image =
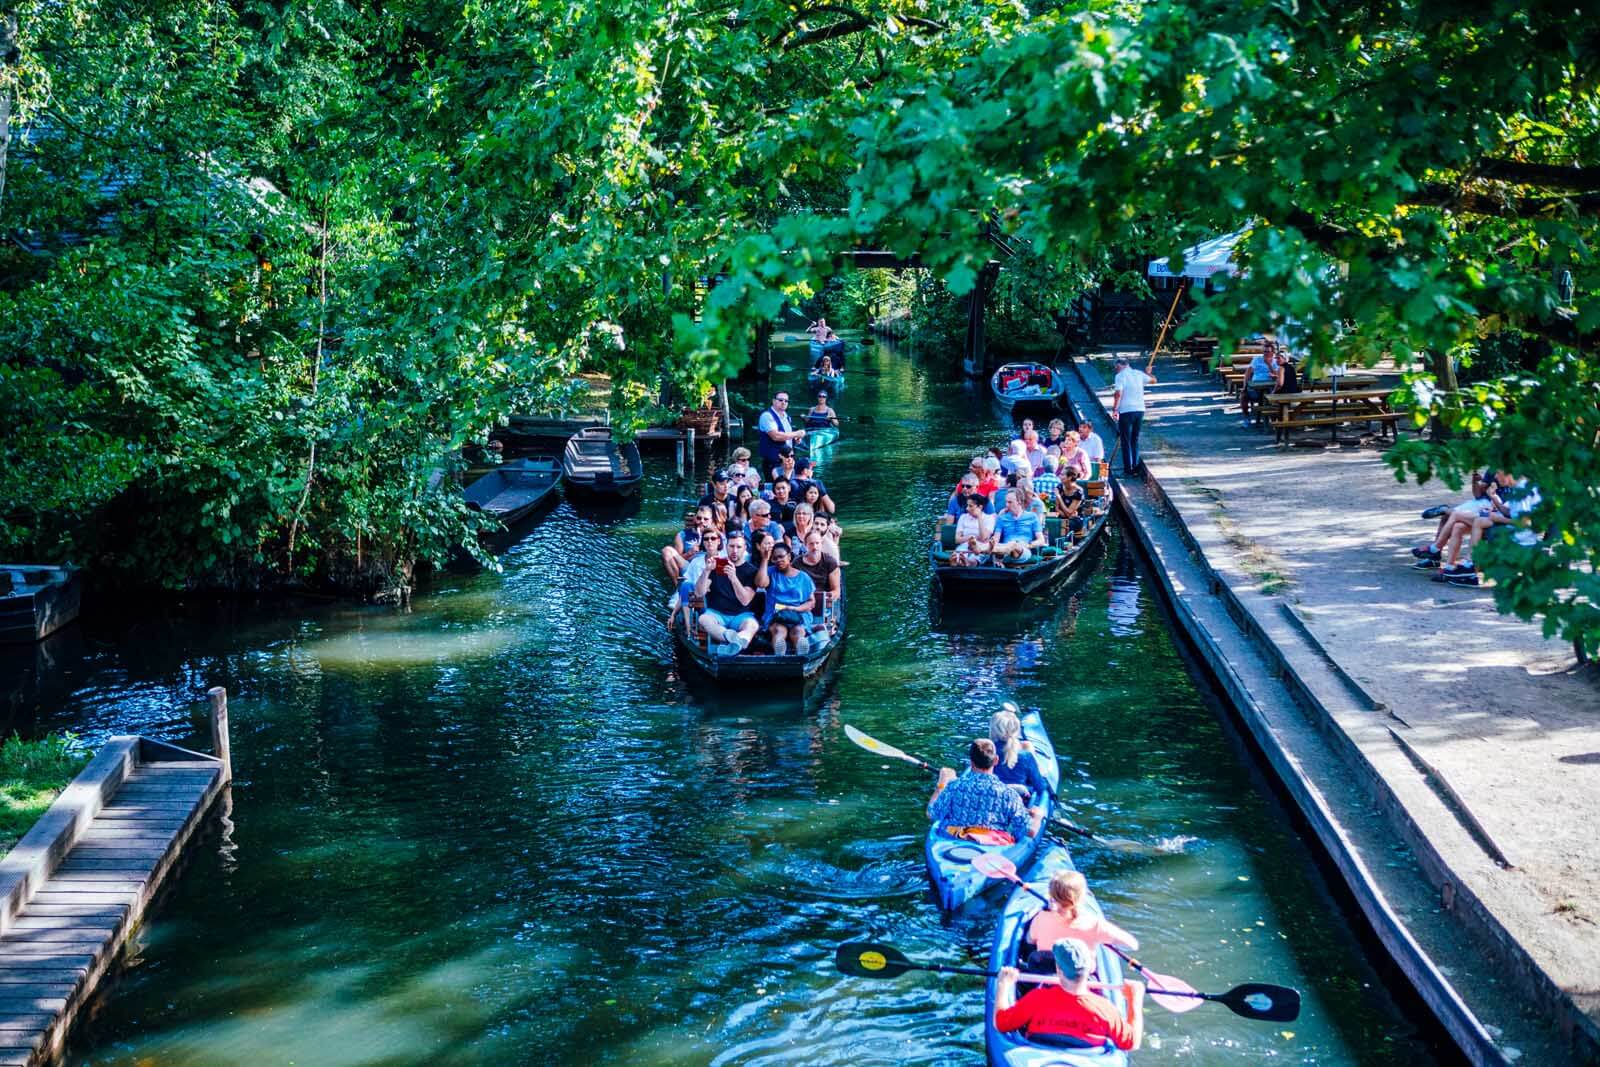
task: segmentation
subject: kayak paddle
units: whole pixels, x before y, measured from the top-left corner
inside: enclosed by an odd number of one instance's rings
[[[867,750],[883,756],[908,762],[930,773],[937,774],[938,770],[926,761],[903,751],[866,734],[847,723],[843,728],[848,739]]]
[[[998,972],[976,967],[966,967],[941,964],[919,963],[911,960],[893,946],[872,942],[855,942],[840,945],[836,951],[836,965],[842,973],[855,977],[878,978],[892,978],[913,970],[970,975],[991,978],[998,977]],[[1056,976],[1022,973],[1017,980],[1039,984],[1059,984]],[[1092,988],[1106,988],[1102,985],[1091,984]]]
[[[1106,943],[1108,947],[1145,978],[1150,999],[1169,1011],[1180,1014],[1194,1009],[1203,1001],[1222,1003],[1237,1015],[1258,1020],[1288,1022],[1298,1019],[1301,997],[1298,991],[1289,987],[1259,983],[1244,983],[1222,994],[1201,993],[1180,979],[1155,972],[1114,944]],[[1008,880],[1020,886],[1048,906],[1048,899],[1020,878],[1012,861],[998,853],[985,853],[973,858],[971,865],[986,877]]]

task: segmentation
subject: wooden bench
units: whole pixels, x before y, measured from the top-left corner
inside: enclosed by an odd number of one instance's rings
[[[1396,423],[1404,413],[1393,409],[1388,403],[1389,391],[1381,388],[1337,392],[1316,390],[1285,394],[1270,394],[1262,399],[1272,412],[1268,420],[1279,443],[1286,443],[1290,429],[1321,426],[1336,427],[1344,423],[1377,422],[1391,439],[1397,435]]]

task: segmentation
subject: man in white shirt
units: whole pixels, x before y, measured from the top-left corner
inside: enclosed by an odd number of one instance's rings
[[[1122,474],[1128,476],[1136,472],[1142,465],[1139,449],[1139,437],[1146,408],[1144,390],[1146,385],[1158,381],[1154,375],[1132,368],[1127,357],[1117,357],[1116,362],[1117,371],[1114,380],[1114,392],[1111,417],[1117,421],[1122,460]]]

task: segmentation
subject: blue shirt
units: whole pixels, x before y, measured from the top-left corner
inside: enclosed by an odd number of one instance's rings
[[[803,571],[797,569],[793,575],[787,576],[769,566],[769,584],[767,588],[765,622],[770,623],[777,603],[789,605],[802,604],[814,597],[816,587],[811,577]],[[810,607],[814,615],[817,606],[814,602]]]
[[[1030,826],[1026,808],[1019,794],[993,774],[968,771],[942,790],[929,806],[929,815],[941,831],[960,826],[981,826],[1010,833],[1020,841],[1028,836]]]
[[[995,532],[998,542],[1003,544],[1015,541],[1031,543],[1042,530],[1042,520],[1039,515],[1030,510],[1025,510],[1019,515],[1013,515],[1008,508],[997,515],[995,526]]]
[[[1018,755],[1015,766],[1007,767],[1003,755],[994,770],[995,777],[1009,786],[1021,785],[1027,787],[1029,799],[1043,796],[1047,791],[1046,783],[1038,767],[1037,761],[1032,752],[1022,751]]]

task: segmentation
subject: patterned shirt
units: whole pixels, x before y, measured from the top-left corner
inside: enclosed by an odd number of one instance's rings
[[[969,771],[941,790],[929,807],[930,818],[936,822],[941,830],[954,826],[982,826],[1011,833],[1018,841],[1028,836],[1030,824],[1025,806],[1018,792],[999,780],[994,774]]]
[[[1046,500],[1052,500],[1061,483],[1061,479],[1048,471],[1033,478],[1033,488],[1040,497]]]

